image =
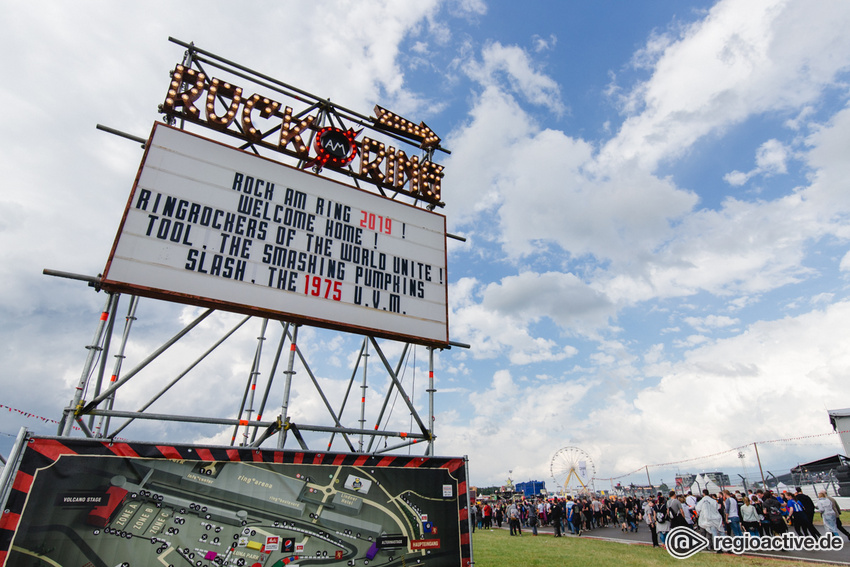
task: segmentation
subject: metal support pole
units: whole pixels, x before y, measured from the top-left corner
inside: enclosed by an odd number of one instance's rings
[[[429,403],[429,420],[430,430],[429,428],[430,437],[425,455],[433,456],[435,451],[434,446],[435,432],[434,395],[436,391],[434,377],[434,347],[428,347],[429,361],[429,386],[427,390]]]
[[[744,488],[745,493],[748,490],[747,481],[745,477],[743,475],[739,474],[737,475],[742,479],[742,483]]]
[[[406,404],[412,416],[417,423],[423,435],[428,435],[428,429],[422,421],[410,398],[406,393],[403,387],[399,381],[396,374],[392,370],[387,360],[382,351],[373,337],[369,337],[371,341],[382,361],[393,383],[398,390],[403,400]]]
[[[28,435],[26,427],[21,427],[13,446],[9,454],[9,458],[0,474],[0,511],[2,520],[6,520],[6,514],[10,513],[6,507],[7,500],[13,484],[13,477],[17,472],[23,455],[23,451]]]
[[[263,344],[266,339],[265,335],[269,319],[265,318],[262,320],[260,336],[256,338],[258,341],[251,373],[249,380],[251,384],[247,409],[247,416],[246,423],[244,427],[243,438],[243,446],[249,445],[249,434],[251,427],[250,423],[253,412],[254,398],[261,357]]]
[[[93,434],[88,426],[81,417],[77,417],[76,422],[87,438],[93,438]]]
[[[419,443],[421,439],[413,439],[396,445],[379,448],[374,451],[369,451],[370,454],[375,454],[390,453],[397,450],[415,445]],[[385,435],[384,437],[389,437],[389,435]]]
[[[778,492],[779,481],[778,477],[769,471],[767,471],[768,475],[773,477],[775,482],[774,486],[774,490],[777,490]]]
[[[110,315],[114,311],[114,307],[117,301],[117,294],[109,293],[107,299],[104,309],[102,312],[91,343],[87,348],[88,352],[87,358],[73,398],[69,407],[65,409],[59,427],[59,436],[70,437],[74,421],[72,415],[82,403],[83,395],[96,355],[101,350],[99,346],[101,342],[105,327]]]
[[[242,418],[244,412],[248,397],[250,389],[251,381],[249,376],[249,380],[247,380],[239,407],[237,421],[233,429],[230,445],[235,447],[240,423],[244,421]]]
[[[192,363],[156,394],[150,400],[137,410],[140,414],[145,411],[179,381],[184,377],[210,354],[238,330],[245,323],[250,319],[250,316],[245,316],[241,321]],[[114,431],[110,432],[106,437],[114,438],[134,420],[130,418]],[[110,402],[106,409],[111,410],[112,408],[111,397]],[[107,425],[110,419],[107,417]],[[105,428],[104,431],[109,430]]]
[[[375,421],[376,424],[376,428],[378,428],[383,419],[393,393],[393,388],[392,385],[387,389],[383,404]],[[409,349],[411,343],[405,343],[405,345],[395,369],[393,373],[396,377],[400,373]],[[366,452],[372,452],[372,448],[375,438],[371,438],[369,444],[366,449]],[[388,367],[386,371],[390,372],[391,371]]]
[[[297,345],[297,336],[300,325],[293,325],[293,330],[291,340],[287,369],[284,373],[286,376],[284,388],[284,394],[282,402],[280,419],[283,424],[288,424],[288,410],[290,399],[290,394],[292,378],[295,372],[293,371]],[[283,449],[285,444],[286,439],[287,425],[284,425],[278,437],[278,449]]]
[[[298,425],[297,429],[301,431],[322,432],[328,433],[331,432],[338,432],[353,435],[361,435],[372,437],[388,437],[404,439],[415,439],[419,442],[427,441],[427,435],[419,434],[413,434],[401,431],[393,431],[353,428],[349,428],[332,426],[308,425]],[[290,424],[290,428],[295,429],[295,424]]]
[[[281,335],[273,361],[269,376],[256,418],[257,422],[261,420],[265,409],[280,359],[282,352],[284,343],[287,339],[287,330],[290,323],[282,323],[284,329]],[[256,427],[252,433],[251,446],[258,446],[256,441],[258,430]]]
[[[170,414],[141,413],[129,411],[113,410],[102,410],[94,409],[91,413],[97,416],[101,415],[105,415],[118,418],[128,418],[146,420],[204,424],[229,426],[232,425],[239,425],[239,420],[231,418],[219,418],[203,416],[176,415]],[[276,422],[256,422],[257,427],[267,427],[272,425]]]
[[[105,369],[108,359],[108,355],[110,348],[118,307],[120,299],[120,294],[115,302],[113,314],[107,321],[101,350],[101,354],[98,366],[97,375],[95,382],[94,395],[98,395],[101,390],[105,373]],[[91,416],[88,421],[88,431],[91,431],[95,420],[94,416]]]
[[[652,485],[650,477],[648,470],[648,465],[645,465],[645,467],[648,483],[651,491],[652,489]]]
[[[300,348],[299,349],[296,344],[296,353],[307,375],[313,383],[317,393],[321,399],[332,419],[334,423],[337,427],[342,427],[342,425],[336,413],[335,413],[323,391],[320,384],[311,369]],[[355,452],[353,446],[344,434],[343,437],[348,445],[351,452]]]
[[[125,325],[118,351],[114,356],[115,362],[110,380],[110,385],[114,384],[118,379],[125,356],[126,348],[129,338],[129,334],[133,323],[136,319],[135,315],[139,300],[139,296],[131,296],[130,303],[125,321]],[[93,432],[94,437],[101,437],[102,433],[108,431],[110,421],[108,417],[101,416],[97,421],[97,425]],[[110,410],[114,407],[115,393],[107,399],[106,409]],[[100,393],[98,388],[96,395]]]
[[[470,555],[469,564],[475,566],[474,556],[473,541],[472,535],[474,531],[472,520],[471,508],[473,504],[469,498],[469,492],[467,487],[467,493],[463,495],[458,494],[458,498],[462,498],[465,503],[465,508],[467,519]],[[464,486],[468,487],[470,478],[469,473],[468,456],[464,456],[464,470],[466,482],[459,484],[459,488]]]
[[[108,389],[96,397],[83,408],[83,413],[89,413],[101,402],[108,397],[145,367],[157,357],[187,334],[199,324],[207,317],[215,311],[212,309],[207,309],[192,322],[175,335],[159,348],[147,357],[132,370]]]
[[[367,383],[367,376],[369,352],[368,343],[367,343],[364,354],[363,377],[361,389],[361,404],[360,419],[359,421],[361,430],[365,429],[365,411]],[[359,443],[359,452],[363,453],[364,445],[364,437],[361,432]]]
[[[766,487],[765,479],[763,470],[757,446],[755,442],[753,443],[761,476],[763,489],[765,487]]]
[[[337,415],[341,418],[347,402],[361,361],[368,344],[368,339],[364,338],[356,361],[355,362],[349,382],[339,411]],[[330,450],[336,434],[335,432],[330,435],[327,449]],[[346,440],[351,452],[355,452],[353,447],[346,437]]]

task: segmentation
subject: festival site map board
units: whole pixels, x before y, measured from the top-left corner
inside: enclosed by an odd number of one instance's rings
[[[468,566],[470,558],[464,459],[261,450],[229,447],[171,446],[61,438],[30,437],[26,446],[0,526],[0,566],[23,565],[37,557],[51,565],[108,566],[284,567],[298,565],[379,565]]]

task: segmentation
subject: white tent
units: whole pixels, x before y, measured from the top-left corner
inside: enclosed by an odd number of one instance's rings
[[[707,489],[710,494],[718,494],[722,489],[713,481],[704,474],[699,474],[690,489],[692,493],[698,497],[701,495],[703,490]]]

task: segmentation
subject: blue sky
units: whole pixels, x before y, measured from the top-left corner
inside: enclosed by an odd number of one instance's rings
[[[473,348],[442,351],[436,359],[437,452],[469,456],[473,485],[503,484],[510,470],[515,480],[548,479],[550,457],[563,446],[579,446],[591,455],[599,477],[644,482],[643,466],[723,453],[720,457],[650,469],[654,482],[679,472],[726,469],[754,475],[755,454],[728,450],[758,441],[818,436],[792,442],[765,444],[759,455],[773,472],[841,451],[825,411],[850,407],[846,377],[850,369],[848,280],[850,111],[848,105],[850,7],[844,2],[486,2],[482,0],[259,2],[240,9],[224,2],[23,3],[4,1],[0,36],[5,82],[0,91],[6,120],[0,140],[0,255],[0,335],[3,344],[0,404],[18,411],[0,411],[0,449],[5,456],[20,426],[51,435],[56,427],[19,412],[55,420],[72,396],[104,298],[81,283],[44,277],[43,268],[93,275],[102,271],[142,154],[137,144],[94,130],[97,122],[144,137],[158,116],[168,73],[183,55],[171,35],[366,114],[377,104],[434,128],[452,154],[438,157],[446,169],[443,194],[449,230],[467,242],[448,241],[450,336]],[[238,407],[257,332],[256,324],[203,372],[203,378],[151,411],[232,416]],[[300,345],[316,359],[314,371],[332,397],[344,389],[360,338],[304,329]],[[138,361],[198,310],[143,300],[127,364]],[[224,313],[117,400],[127,410],[235,319]],[[134,439],[228,443],[231,431],[147,424],[132,432]],[[293,420],[326,420],[309,385],[296,380]],[[405,377],[423,414],[427,355],[420,347]],[[366,409],[377,415],[386,378],[377,373]],[[408,427],[410,417],[395,413],[390,427]]]

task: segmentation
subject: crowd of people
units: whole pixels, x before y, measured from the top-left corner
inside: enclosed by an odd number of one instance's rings
[[[647,526],[653,547],[664,545],[667,533],[677,526],[688,526],[710,537],[721,535],[743,536],[745,531],[754,537],[780,535],[793,528],[797,535],[822,536],[814,523],[815,511],[820,512],[826,530],[840,537],[839,531],[850,540],[850,535],[841,524],[839,505],[825,491],[821,491],[816,502],[797,487],[795,492],[774,493],[768,490],[749,490],[745,492],[725,490],[714,493],[704,489],[700,499],[691,493],[681,494],[672,491],[666,496],[660,492],[653,497],[583,495],[575,497],[518,499],[513,501],[475,502],[471,509],[472,530],[500,528],[507,524],[511,536],[522,536],[523,530],[536,536],[541,525],[551,527],[556,538],[569,533],[577,536],[601,528],[617,528],[624,532],[637,532],[642,524]]]

